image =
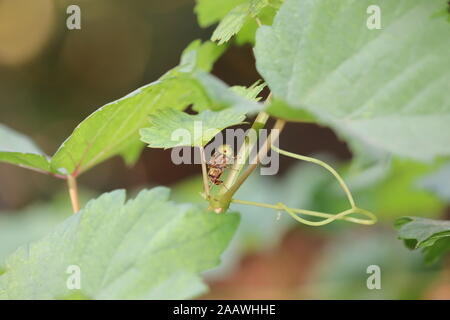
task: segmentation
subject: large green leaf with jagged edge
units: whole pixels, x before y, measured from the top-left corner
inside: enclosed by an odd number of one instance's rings
[[[307,111],[317,117],[317,121],[331,126],[341,135],[399,155],[424,160],[440,155],[449,155],[450,127],[450,95],[448,90],[450,61],[449,49],[450,30],[447,20],[433,15],[446,7],[446,1],[412,0],[286,0],[277,14],[272,27],[264,26],[258,29],[255,51],[258,70],[273,92],[275,98],[284,100],[290,107],[291,111]],[[367,22],[373,13],[367,14],[369,5],[378,5],[381,10],[381,29],[368,29]],[[298,120],[302,115],[295,116],[284,109],[284,113]],[[277,109],[272,107],[271,114],[278,115]]]
[[[422,187],[437,195],[440,198],[447,203],[450,203],[450,163],[446,163],[433,172],[424,177],[420,180],[418,184]]]
[[[0,124],[0,162],[5,162],[9,163],[34,170],[46,172],[50,172],[50,166],[48,158],[42,150],[28,137],[4,125]]]
[[[431,263],[438,261],[442,257],[450,252],[450,221],[436,220],[418,217],[402,217],[397,220],[395,225],[398,230],[398,237],[404,240],[406,246],[413,249],[423,248],[426,262]]]
[[[6,271],[0,278],[0,298],[9,299],[45,299],[68,298],[110,299],[184,299],[194,297],[205,292],[206,288],[198,274],[219,264],[221,254],[227,246],[239,223],[239,215],[231,213],[216,215],[190,204],[177,204],[169,201],[169,189],[158,187],[140,192],[136,199],[125,201],[125,191],[120,190],[104,194],[98,198],[89,202],[83,210],[67,219],[44,238],[20,248],[7,259],[5,266]],[[68,289],[67,285],[70,275],[66,272],[70,266],[78,266],[80,273],[80,289]]]
[[[230,40],[233,35],[237,34],[248,20],[253,18],[257,18],[262,9],[269,5],[269,0],[248,0],[232,9],[221,21],[213,33],[211,39],[213,41],[218,41],[219,44],[222,44]]]
[[[139,135],[138,130],[145,125],[148,115],[165,108],[182,109],[191,104],[202,106],[210,105],[210,99],[205,90],[195,78],[191,77],[191,73],[200,70],[210,71],[213,63],[220,55],[223,49],[209,42],[202,44],[198,41],[193,41],[184,52],[179,66],[169,71],[157,81],[143,87],[114,102],[108,104],[100,108],[79,124],[72,134],[61,146],[51,160],[51,167],[59,172],[77,175],[87,170],[102,161],[114,155],[122,154],[129,164],[135,161],[143,146],[139,141]]]
[[[150,116],[150,127],[140,129],[141,140],[146,143],[152,148],[172,148],[180,146],[194,146],[201,147],[207,144],[219,132],[228,127],[241,124],[245,118],[245,113],[236,111],[232,109],[227,109],[216,112],[208,110],[192,115],[179,111],[169,109]]]
[[[232,105],[245,109],[246,100],[233,93],[228,86],[208,73],[211,69],[214,62],[224,51],[225,47],[219,47],[211,42],[202,43],[196,39],[184,51],[179,65],[168,72],[158,80],[139,89],[118,100],[101,107],[80,123],[73,132],[59,148],[52,158],[48,157],[28,138],[4,126],[0,126],[0,161],[6,162],[38,171],[61,175],[71,174],[76,176],[112,156],[121,155],[127,164],[131,164],[136,161],[144,145],[139,139],[138,130],[146,124],[148,115],[166,108],[183,109],[192,103],[197,111],[210,108],[222,108]]]

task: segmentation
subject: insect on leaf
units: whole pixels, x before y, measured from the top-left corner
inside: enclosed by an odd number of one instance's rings
[[[225,1],[221,0],[196,0],[196,5],[194,10],[197,14],[198,22],[201,27],[207,27],[219,21],[226,16],[228,12],[240,4],[241,4],[249,0],[229,0]]]
[[[104,194],[98,198],[89,202],[83,210],[67,219],[44,238],[29,245],[20,248],[8,258],[5,266],[6,272],[0,276],[0,297],[7,299],[67,299],[79,297],[94,299],[183,299],[195,297],[205,292],[206,287],[198,274],[219,264],[221,254],[227,246],[239,223],[239,215],[233,213],[220,215],[208,213],[190,204],[175,204],[169,200],[169,189],[160,187],[149,190],[144,190],[133,200],[125,201],[125,191],[119,190]],[[79,290],[71,290],[73,283],[69,281],[71,276],[76,277],[76,271],[69,270],[78,270],[81,274]]]
[[[209,142],[214,136],[225,128],[243,123],[245,119],[245,113],[236,111],[232,109],[226,109],[218,112],[207,110],[195,115],[190,115],[181,111],[169,110],[163,110],[151,116],[150,119],[151,127],[140,129],[141,140],[146,143],[152,148],[172,148],[180,146],[203,146]]]

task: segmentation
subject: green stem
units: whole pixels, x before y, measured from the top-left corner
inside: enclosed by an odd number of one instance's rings
[[[282,203],[278,203],[275,205],[257,202],[234,199],[232,199],[231,202],[239,204],[248,205],[286,211],[289,214],[296,220],[302,223],[312,226],[320,226],[331,223],[336,220],[343,220],[355,223],[366,225],[370,225],[375,224],[377,220],[376,216],[372,213],[366,210],[356,207],[343,211],[337,214],[332,214],[308,210],[303,209],[291,208],[287,207]],[[301,218],[296,214],[302,214],[317,217],[326,218],[324,220],[315,222],[316,221],[311,221]],[[361,214],[366,216],[370,219],[363,219],[351,217],[347,216],[351,214]]]
[[[281,154],[287,156],[297,159],[317,164],[323,167],[333,174],[334,177],[336,178],[343,189],[345,193],[352,208],[356,208],[356,206],[354,200],[350,191],[348,187],[340,175],[329,165],[321,160],[293,153],[286,151],[280,149],[275,146],[272,146],[272,149]]]
[[[70,197],[73,210],[74,213],[76,213],[80,210],[78,192],[77,183],[76,178],[72,175],[67,175],[67,179],[69,192]]]
[[[234,183],[238,177],[244,166],[247,158],[257,141],[257,137],[260,129],[264,127],[269,117],[268,113],[261,111],[257,116],[251,127],[247,133],[244,142],[240,148],[237,155],[234,163],[231,169],[229,174],[218,192],[218,196],[224,195],[230,188]],[[270,98],[269,94],[268,101]]]

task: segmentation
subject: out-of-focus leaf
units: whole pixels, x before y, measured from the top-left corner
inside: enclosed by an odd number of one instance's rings
[[[215,30],[211,38],[212,41],[218,41],[219,44],[222,44],[230,40],[232,36],[238,33],[244,25],[249,19],[257,17],[261,10],[269,4],[268,0],[249,0],[233,8],[221,21]]]
[[[241,86],[235,86],[231,87],[231,91],[232,90],[239,95],[247,99],[257,102],[261,100],[261,97],[257,97],[266,86],[266,84],[260,81],[257,81],[249,87]]]
[[[195,8],[200,26],[207,27],[217,22],[221,22],[214,33],[220,40],[225,35],[223,42],[228,41],[231,36],[237,32],[236,37],[236,43],[241,45],[247,43],[255,44],[255,36],[258,25],[253,18],[257,15],[262,24],[271,25],[274,17],[283,0],[229,0],[225,1],[217,0],[198,0]],[[258,11],[251,9],[256,7]],[[259,5],[263,8],[258,8]],[[253,15],[251,13],[258,13]]]
[[[432,19],[432,14],[442,7],[442,1],[404,0],[393,1],[385,0],[286,0],[277,14],[272,27],[264,26],[258,29],[255,53],[258,70],[271,89],[275,98],[283,99],[294,109],[304,109],[315,115],[321,123],[329,125],[346,138],[359,140],[391,153],[422,160],[428,160],[440,155],[449,155],[450,127],[450,96],[448,92],[450,58],[447,41],[450,37],[450,29],[447,22],[442,19]],[[365,10],[371,5],[378,5],[382,11],[381,28],[372,30],[365,26],[369,17]]]
[[[398,230],[398,238],[405,240],[405,244],[412,249],[424,248],[425,259],[429,264],[438,261],[439,259],[450,251],[450,221],[428,219],[419,217],[403,217],[396,220],[396,227]]]
[[[125,201],[125,192],[120,190],[104,194],[95,200],[90,201],[83,210],[67,219],[52,232],[41,240],[20,248],[7,259],[6,271],[0,278],[0,297],[11,299],[39,299],[74,298],[73,292],[67,288],[67,268],[74,265],[80,267],[81,277],[81,287],[75,296],[96,299],[183,299],[196,296],[204,292],[206,287],[197,274],[215,266],[219,263],[221,253],[227,246],[239,223],[239,216],[235,214],[218,215],[209,213],[191,205],[169,202],[169,192],[167,188],[158,187],[151,190],[144,190],[133,200]]]
[[[412,253],[395,240],[395,234],[377,229],[365,230],[355,230],[351,232],[347,231],[341,235],[332,234],[332,241],[323,251],[316,264],[311,268],[314,270],[309,283],[300,288],[301,295],[313,299],[418,299],[422,298],[430,283],[437,274],[436,268],[424,266],[420,255]],[[380,267],[380,289],[369,289],[367,285],[368,280],[371,284],[369,277],[375,276],[374,271],[368,270],[369,266]]]
[[[249,0],[229,0],[225,1],[221,0],[196,0],[195,12],[196,12],[199,24],[203,27],[207,27],[219,21],[226,16],[228,12],[240,4],[245,2]]]
[[[27,168],[39,171],[51,172],[50,166],[48,158],[43,151],[41,151],[31,139],[24,135],[12,129],[0,124],[0,162],[5,162]]]
[[[419,185],[432,192],[439,196],[443,201],[450,202],[450,164],[446,164],[441,167],[437,170],[435,172],[431,173],[420,180]]]
[[[39,239],[49,232],[59,223],[72,214],[72,210],[68,193],[65,189],[64,191],[55,195],[51,201],[40,203],[35,203],[23,209],[12,211],[4,211],[0,212],[0,267],[1,269],[6,258],[19,247],[28,243]],[[93,193],[84,189],[79,189],[79,199],[81,204],[85,203],[95,195]]]
[[[290,108],[290,106],[280,99],[275,98],[270,103],[267,108],[267,112],[271,114],[272,116],[290,121],[305,122],[316,122],[316,117],[312,114],[306,110],[302,109],[296,109]]]
[[[70,215],[71,209],[67,210],[66,215],[61,212],[56,213],[54,206],[42,204],[40,205],[35,205],[21,212],[8,213],[2,212],[0,215],[0,267],[2,267],[6,257],[20,246],[32,241],[36,240],[43,236],[66,217]]]
[[[238,45],[242,45],[248,43],[254,46],[255,42],[256,32],[259,26],[255,19],[247,19],[247,20],[235,37],[235,41]],[[274,17],[280,6],[269,5],[261,9],[257,17],[260,21],[262,25],[272,25]]]
[[[237,112],[232,109],[227,109],[216,112],[207,110],[195,115],[190,115],[185,112],[170,110],[161,111],[150,117],[150,127],[140,129],[141,141],[147,143],[150,148],[172,148],[180,146],[194,146],[201,147],[208,143],[214,136],[225,128],[242,123],[245,118],[245,113]]]

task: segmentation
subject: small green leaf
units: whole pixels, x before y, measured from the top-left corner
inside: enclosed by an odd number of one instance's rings
[[[261,100],[261,97],[257,97],[266,86],[266,84],[259,80],[253,84],[249,87],[241,86],[235,86],[231,87],[231,91],[232,90],[239,95],[247,99],[257,102]]]
[[[444,19],[432,19],[433,13],[442,8],[443,1],[409,0],[286,0],[277,14],[272,27],[264,26],[258,29],[255,50],[257,69],[272,90],[275,98],[282,99],[294,110],[306,110],[316,116],[319,122],[330,126],[345,138],[358,140],[380,149],[398,155],[423,160],[429,160],[440,155],[449,155],[450,127],[450,96],[448,92],[450,57],[448,53],[449,25]],[[368,29],[367,24],[368,17],[367,8],[371,5],[378,5],[381,9],[381,29]]]
[[[435,171],[424,177],[419,183],[420,186],[434,193],[441,198],[444,202],[450,203],[450,163],[447,163]]]
[[[12,129],[0,124],[0,161],[39,171],[51,172],[50,166],[48,158],[43,151],[41,151],[31,139],[24,135]]]
[[[219,24],[213,33],[211,40],[214,41],[218,41],[219,45],[224,43],[230,40],[232,36],[238,33],[249,19],[254,18],[259,14],[261,10],[269,4],[267,0],[248,0],[248,1],[237,6],[230,11],[223,19]]]
[[[235,214],[215,215],[188,204],[176,204],[168,200],[170,191],[166,188],[159,187],[151,190],[144,190],[133,200],[125,201],[125,191],[120,190],[104,194],[95,200],[90,201],[83,210],[67,219],[52,232],[41,240],[20,248],[8,258],[5,267],[6,272],[0,278],[0,297],[7,299],[45,299],[68,298],[115,299],[184,299],[197,296],[205,291],[206,287],[198,274],[219,264],[221,254],[227,246],[239,223],[239,216]],[[75,295],[66,285],[71,274],[67,272],[69,266],[78,266],[81,273],[81,287]]]
[[[202,27],[207,27],[219,21],[226,16],[228,12],[240,4],[241,4],[249,0],[196,0],[196,5],[194,11],[196,12],[199,24]]]
[[[450,221],[428,219],[417,217],[403,217],[398,219],[397,218],[395,225],[398,230],[398,237],[406,242],[407,246],[413,249],[424,248],[425,259],[428,263],[432,263],[438,260],[450,251]]]
[[[202,89],[209,99],[205,99],[203,104],[198,103],[192,107],[196,111],[200,111],[210,109],[216,111],[231,107],[238,112],[244,112],[248,114],[256,113],[262,110],[263,106],[255,101],[250,100],[242,96],[235,92],[236,89],[230,89],[224,82],[210,74],[202,71],[198,71],[192,74],[192,78]]]
[[[247,19],[246,23],[242,27],[238,33],[236,34],[235,41],[238,45],[242,45],[248,43],[249,43],[254,47],[255,41],[256,32],[259,27],[257,22],[253,19]],[[257,17],[260,21],[262,25],[272,25],[275,16],[279,8],[271,5],[265,7],[258,13]]]
[[[306,110],[302,109],[294,109],[292,108],[282,100],[275,98],[271,102],[267,107],[267,112],[271,114],[272,116],[290,121],[303,122],[315,122],[317,119],[312,113]]]
[[[190,115],[183,112],[172,110],[164,110],[150,117],[151,127],[140,129],[141,140],[146,143],[152,148],[172,148],[180,146],[203,146],[209,142],[215,135],[225,128],[242,123],[245,119],[245,113],[237,112],[232,109],[227,109],[222,111],[216,112],[207,110],[195,115]]]

